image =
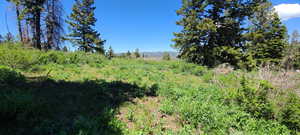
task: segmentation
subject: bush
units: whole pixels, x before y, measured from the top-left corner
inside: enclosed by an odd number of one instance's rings
[[[293,131],[296,132],[300,132],[300,99],[296,94],[292,93],[287,97],[289,97],[287,102],[285,106],[281,112],[281,118],[280,118],[283,124],[285,125]]]
[[[254,117],[259,118],[271,119],[274,118],[274,114],[271,107],[271,103],[268,100],[268,92],[273,89],[270,84],[265,81],[261,81],[258,88],[255,85],[255,83],[249,81],[244,77],[241,82],[241,87],[238,91],[238,93],[236,99],[239,105],[247,112],[253,115]]]
[[[4,66],[0,66],[0,87],[12,86],[19,85],[25,82],[25,77],[19,73],[9,68]]]
[[[9,127],[9,128],[13,128],[7,130],[14,130],[12,129],[21,125],[25,125],[27,126],[33,124],[33,122],[38,119],[36,118],[41,114],[39,113],[44,112],[45,105],[41,105],[43,103],[34,101],[34,97],[32,93],[24,88],[23,89],[23,85],[26,86],[25,83],[26,79],[23,75],[7,67],[1,66],[0,67],[0,116],[1,122],[0,120],[0,125],[7,125],[14,124],[14,126],[14,127]]]
[[[298,49],[299,51],[299,53],[295,55],[293,59],[292,60],[293,68],[298,69],[300,69],[300,48]]]
[[[0,46],[0,65],[4,65],[10,67],[14,69],[28,69],[32,67],[37,65],[56,64],[89,64],[93,65],[98,64],[103,64],[106,60],[104,56],[97,54],[87,53],[79,51],[77,52],[70,52],[52,51],[45,52],[36,50],[32,50],[24,48],[21,45],[17,44],[8,43]]]
[[[23,113],[31,111],[29,110],[33,111],[31,106],[34,106],[33,97],[30,93],[22,91],[15,90],[13,91],[1,91],[0,98],[0,112],[1,118],[5,118],[16,119],[17,115]]]
[[[78,51],[78,52],[67,53],[63,52],[55,51],[49,51],[49,52],[41,54],[38,61],[39,61],[40,64],[48,64],[52,63],[59,64],[99,64],[104,62],[105,61],[105,57],[101,55],[97,54],[92,54]]]
[[[198,76],[201,76],[207,73],[208,71],[206,67],[197,65],[195,64],[186,63],[176,62],[177,63],[172,63],[171,67],[169,68],[174,69],[172,70],[176,73],[186,73]]]
[[[169,53],[167,52],[166,52],[163,54],[163,58],[162,59],[167,61],[171,60],[171,57]]]
[[[212,134],[288,134],[289,130],[283,125],[278,122],[271,120],[267,120],[256,118],[254,118],[251,114],[241,110],[239,106],[233,105],[228,105],[224,104],[223,92],[217,88],[204,88],[197,90],[191,90],[188,92],[180,92],[183,94],[176,100],[172,100],[175,102],[176,110],[179,114],[183,125],[191,125],[192,127],[199,128],[205,133]]]
[[[20,69],[24,69],[28,68],[33,65],[37,63],[37,58],[40,52],[31,50],[32,51],[24,51],[23,47],[22,49],[21,46],[22,45],[9,44],[5,44],[0,46],[0,65],[3,65],[8,66],[15,69],[17,68]]]
[[[64,60],[65,59],[64,56],[63,52],[60,52],[50,51],[46,53],[42,53],[39,57],[38,60],[39,64],[48,64],[53,63],[62,64],[66,64]]]

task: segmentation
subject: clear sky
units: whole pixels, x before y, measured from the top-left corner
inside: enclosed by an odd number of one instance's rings
[[[116,52],[124,52],[128,50],[133,50],[138,48],[142,51],[175,51],[169,46],[172,44],[171,40],[173,37],[172,33],[180,30],[180,27],[176,26],[175,22],[179,19],[175,11],[181,7],[181,0],[96,0],[96,17],[98,21],[95,28],[101,33],[103,38],[107,40],[105,47],[112,46]],[[7,33],[5,22],[5,13],[7,13],[9,31],[15,34],[17,33],[15,17],[14,11],[12,10],[11,5],[4,0],[0,0],[0,34],[4,34]],[[298,29],[300,32],[300,13],[296,12],[294,16],[288,19],[283,21],[288,28],[289,32]],[[300,4],[300,0],[272,0],[274,5],[287,4]],[[65,14],[68,15],[71,11],[73,0],[62,0],[64,6]],[[291,9],[287,7],[282,7],[281,10],[286,11],[284,8]],[[295,12],[294,10],[290,12]]]

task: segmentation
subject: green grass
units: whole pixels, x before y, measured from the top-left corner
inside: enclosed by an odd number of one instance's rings
[[[109,60],[96,54],[86,54],[81,52],[67,53],[53,51],[45,52],[23,49],[19,46],[13,45],[0,45],[0,120],[0,134],[15,135],[29,134],[34,135],[43,135],[47,134],[54,135],[116,135],[120,134],[137,135],[179,135],[202,134],[244,134],[248,135],[256,134],[260,135],[271,134],[299,134],[299,105],[299,96],[292,94],[283,102],[273,102],[281,97],[280,95],[275,99],[268,98],[268,94],[277,90],[267,82],[251,78],[255,73],[249,73],[237,70],[227,74],[218,74],[204,67],[179,61],[149,61],[134,59],[115,59]]]

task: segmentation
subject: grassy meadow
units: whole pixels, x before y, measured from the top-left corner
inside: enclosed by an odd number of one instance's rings
[[[213,135],[279,135],[300,134],[300,100],[299,96],[300,82],[300,73],[294,72],[282,72],[271,68],[266,68],[250,72],[232,69],[227,66],[220,66],[214,69],[210,69],[178,60],[165,61],[118,58],[108,59],[101,55],[78,52],[62,52],[54,51],[42,52],[30,49],[23,49],[20,45],[2,44],[0,50],[0,135],[7,135],[198,135],[202,134]]]

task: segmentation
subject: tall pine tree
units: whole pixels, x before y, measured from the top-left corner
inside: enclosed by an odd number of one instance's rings
[[[48,49],[55,49],[59,51],[62,40],[62,36],[64,32],[63,27],[63,18],[62,20],[63,12],[63,6],[61,2],[61,0],[46,0],[45,6],[46,12],[46,17],[45,21],[46,25],[46,34],[45,32],[46,38],[46,44],[45,48]]]
[[[41,50],[42,49],[41,38],[42,34],[41,27],[41,23],[42,13],[44,9],[44,5],[46,0],[22,0],[21,3],[24,7],[23,13],[27,21],[30,23],[32,32],[32,36],[33,46],[36,48]]]
[[[265,5],[269,0],[217,0],[182,0],[183,6],[176,12],[182,18],[176,23],[184,28],[182,31],[174,34],[175,35],[173,47],[179,49],[179,57],[188,61],[212,67],[224,63],[228,63],[236,67],[242,67],[245,65],[256,65],[256,61],[253,59],[258,59],[259,63],[263,59],[268,59],[273,62],[278,61],[283,57],[283,52],[285,48],[285,40],[286,28],[282,24],[277,14],[271,11],[272,7]],[[248,26],[249,19],[253,23],[251,27]],[[259,20],[267,20],[267,24],[264,24]],[[262,35],[264,38],[258,39],[257,35]],[[264,49],[260,48],[262,43]]]
[[[69,16],[67,21],[65,21],[69,24],[69,28],[71,32],[65,39],[70,41],[74,44],[78,46],[80,50],[87,52],[98,52],[102,54],[104,54],[104,50],[103,45],[105,41],[100,38],[100,33],[97,32],[94,28],[95,24],[97,20],[94,16],[96,14],[94,14],[96,7],[92,6],[94,5],[94,0],[76,0],[75,4],[73,6],[71,15]]]
[[[253,55],[254,59],[256,59],[258,64],[263,64],[268,63],[279,64],[284,56],[286,47],[287,45],[287,29],[282,23],[276,12],[274,10],[271,3],[266,1],[266,2],[260,4],[256,9],[255,13],[250,19],[252,23],[250,27],[250,31],[246,36],[249,40],[248,49]]]
[[[247,6],[252,3],[247,0],[221,1],[211,0],[183,0],[183,4],[182,8],[177,11],[177,14],[181,16],[181,20],[176,23],[184,28],[180,33],[175,33],[176,38],[172,40],[175,42],[174,47],[179,49],[180,53],[179,57],[195,63],[206,65],[211,67],[221,63],[229,63],[233,65],[237,65],[240,55],[241,55],[245,39],[243,37],[243,33],[245,32],[245,28],[241,27],[244,25],[246,18],[250,13],[250,8]]]
[[[140,56],[139,49],[135,49],[134,54],[135,59],[136,58],[140,58],[141,54]]]
[[[111,58],[115,57],[114,51],[113,50],[111,46],[110,45],[108,52],[107,50],[106,57],[109,59],[113,59]]]

